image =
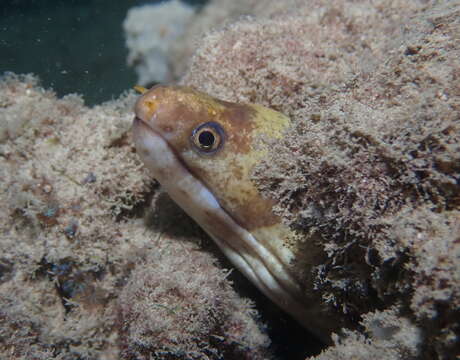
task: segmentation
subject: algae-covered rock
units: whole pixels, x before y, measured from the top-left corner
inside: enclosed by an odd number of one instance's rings
[[[300,233],[319,232],[327,261],[314,269],[315,288],[330,311],[344,318],[350,326],[333,336],[334,344],[312,359],[452,359],[459,355],[460,255],[460,71],[460,1],[298,1],[215,0],[196,14],[191,30],[171,51],[175,76],[188,69],[181,82],[224,100],[260,103],[291,116],[294,125],[282,140],[273,143],[272,152],[252,177],[263,194],[276,200],[275,212]],[[266,348],[270,342],[250,302],[237,296],[228,282],[228,272],[218,268],[212,255],[198,246],[206,238],[160,193],[135,154],[130,133],[134,95],[130,93],[115,101],[88,109],[77,94],[58,99],[52,92],[41,89],[34,77],[5,75],[0,82],[0,320],[0,354],[7,359],[110,359],[271,358]],[[199,44],[189,68],[185,61],[195,48]],[[201,39],[201,31],[216,28]],[[242,13],[252,16],[235,21]]]
[[[135,7],[130,9],[124,22],[123,27],[126,39],[126,45],[129,49],[128,64],[134,67],[138,76],[138,83],[144,85],[160,82],[172,81],[173,77],[173,70],[171,62],[171,55],[175,44],[183,38],[194,14],[194,9],[190,6],[178,0],[162,2]]]

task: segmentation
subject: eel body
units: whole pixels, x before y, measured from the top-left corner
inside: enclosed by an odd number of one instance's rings
[[[313,288],[312,267],[322,262],[322,254],[313,235],[310,239],[300,238],[287,227],[272,212],[273,201],[262,197],[251,179],[251,172],[268,152],[268,140],[280,138],[290,125],[290,119],[283,114],[256,104],[239,104],[222,101],[187,87],[159,85],[144,91],[136,103],[133,130],[134,141],[139,156],[174,201],[186,211],[212,238],[237,268],[267,296],[311,331],[326,341],[330,342],[329,333],[338,326],[334,317],[320,305],[321,300]]]

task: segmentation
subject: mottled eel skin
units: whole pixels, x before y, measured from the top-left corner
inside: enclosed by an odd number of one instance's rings
[[[175,202],[181,206],[214,240],[234,265],[268,297],[310,330],[329,343],[329,332],[338,326],[337,319],[323,309],[317,293],[313,290],[311,268],[323,259],[315,237],[302,241],[271,212],[273,201],[262,197],[250,178],[253,169],[268,152],[267,139],[280,138],[290,125],[290,119],[283,114],[256,104],[239,104],[222,101],[187,87],[171,86],[156,86],[149,90],[139,88],[143,93],[136,103],[133,127],[134,142],[139,156]]]

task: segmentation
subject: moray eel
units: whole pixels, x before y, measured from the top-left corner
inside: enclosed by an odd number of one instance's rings
[[[281,223],[281,219],[272,213],[273,201],[262,197],[251,178],[252,169],[265,157],[269,149],[268,140],[280,138],[291,123],[289,118],[278,112],[256,104],[239,104],[222,101],[187,87],[158,85],[149,90],[138,88],[143,93],[136,103],[133,136],[137,152],[144,163],[174,201],[186,211],[213,239],[224,253],[240,271],[268,297],[310,330],[327,342],[334,322],[328,312],[321,308],[319,295],[313,290],[312,265],[320,263],[321,255],[314,237],[308,241],[303,240]]]

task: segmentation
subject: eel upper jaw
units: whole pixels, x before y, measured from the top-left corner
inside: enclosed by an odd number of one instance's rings
[[[268,257],[273,262],[279,261],[270,251],[256,240],[252,234],[242,227],[222,208],[217,200],[205,185],[191,173],[171,148],[167,141],[142,119],[135,117],[133,124],[133,134],[138,154],[149,169],[174,201],[182,207],[186,213],[190,216],[210,235],[225,254],[241,272],[269,298],[307,327],[311,329],[309,322],[310,316],[299,298],[299,291],[291,289],[297,286],[288,274],[277,274],[266,266]],[[290,286],[285,286],[288,281]]]

